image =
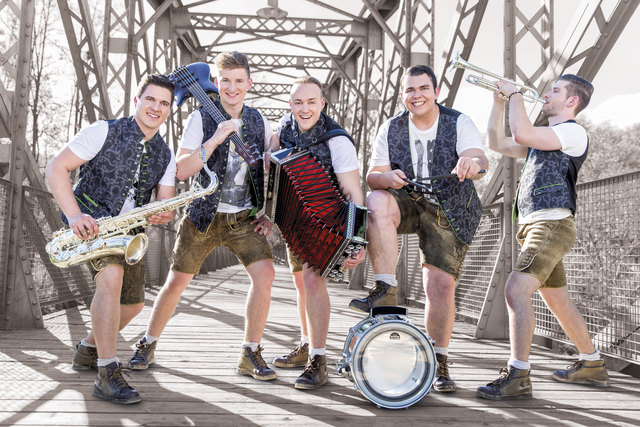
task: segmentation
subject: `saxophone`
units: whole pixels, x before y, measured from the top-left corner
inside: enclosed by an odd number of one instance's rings
[[[144,233],[133,235],[127,233],[138,227],[143,227],[149,224],[148,217],[164,212],[174,210],[198,198],[203,197],[215,191],[219,184],[218,176],[208,168],[204,161],[204,169],[210,179],[209,185],[205,189],[194,179],[189,191],[172,198],[153,202],[131,210],[115,217],[103,217],[96,221],[99,226],[99,234],[90,240],[83,240],[76,236],[72,229],[62,229],[55,232],[52,239],[45,248],[50,257],[51,262],[58,267],[64,268],[76,265],[89,260],[109,255],[124,255],[125,261],[129,264],[135,264],[143,257],[146,252],[148,244],[148,236]]]

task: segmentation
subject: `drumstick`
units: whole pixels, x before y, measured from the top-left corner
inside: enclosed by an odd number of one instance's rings
[[[404,181],[408,183],[416,186],[428,192],[428,188],[419,182],[432,181],[438,179],[457,178],[457,174],[450,173],[452,174],[437,175],[424,178],[420,178],[412,180],[405,178]],[[485,169],[481,169],[478,173],[479,174],[487,173]]]

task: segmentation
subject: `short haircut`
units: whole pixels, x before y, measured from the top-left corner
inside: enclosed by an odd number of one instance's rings
[[[589,103],[594,90],[593,85],[585,79],[572,74],[566,74],[561,76],[556,80],[560,81],[564,81],[568,82],[566,88],[568,96],[578,96],[579,100],[576,109],[576,114],[577,114],[586,108]]]
[[[136,96],[139,99],[149,85],[154,85],[168,89],[171,93],[171,103],[173,103],[174,98],[175,86],[174,82],[167,76],[163,74],[148,74],[141,80],[138,86]]]
[[[230,52],[224,52],[217,55],[214,61],[219,74],[222,70],[244,68],[246,71],[249,78],[250,78],[250,74],[249,61],[247,56],[237,51]]]
[[[425,65],[416,65],[408,68],[403,75],[403,78],[409,76],[416,76],[426,74],[431,78],[433,85],[434,91],[437,87],[437,79],[433,70],[429,67]]]
[[[317,78],[309,76],[303,76],[295,79],[292,84],[292,89],[295,84],[313,84],[317,86],[320,90],[322,96],[322,94],[323,88],[321,83]]]

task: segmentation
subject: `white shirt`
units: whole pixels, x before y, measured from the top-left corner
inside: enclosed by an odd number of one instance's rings
[[[335,174],[354,171],[359,169],[359,164],[355,147],[353,143],[345,136],[340,135],[329,139],[326,142],[331,154],[332,166]],[[281,130],[286,124],[290,122],[290,115],[286,115],[281,122],[278,131],[278,136],[280,136]]]
[[[108,133],[108,121],[100,120],[83,129],[68,143],[67,147],[78,157],[86,161],[92,160],[101,150],[106,140]],[[175,186],[175,179],[177,168],[173,150],[170,146],[171,155],[170,160],[158,185]],[[128,196],[121,209],[120,214],[126,213],[135,207],[135,198],[136,188],[130,187]],[[139,163],[133,182],[137,182],[140,169]],[[142,138],[138,143],[145,144]]]
[[[435,122],[429,129],[423,130],[418,129],[410,119],[409,122],[410,148],[414,175],[418,178],[423,178],[428,177],[428,169],[427,167],[431,153],[426,149],[428,142],[436,138],[440,115]],[[457,121],[457,132],[456,151],[458,155],[467,150],[473,148],[483,149],[481,134],[471,119],[464,114],[460,114]],[[387,137],[390,123],[392,119],[388,119],[380,128],[377,135],[372,158],[371,163],[372,167],[386,166],[390,165]],[[420,141],[423,147],[423,154],[421,159],[418,159],[416,147],[417,143],[416,141]],[[418,176],[419,162],[424,164],[422,176]]]
[[[585,129],[580,125],[574,122],[564,122],[550,127],[554,132],[560,141],[561,145],[561,152],[573,157],[578,157],[584,154],[587,148],[588,142],[588,137]],[[572,215],[571,210],[567,208],[552,208],[535,211],[526,216],[518,219],[520,224],[527,224],[543,220],[560,220],[568,217]]]
[[[250,188],[247,184],[247,178],[248,166],[231,147],[228,154],[226,175],[223,183],[223,187],[221,199],[227,200],[231,203],[220,202],[218,208],[218,212],[227,213],[233,213],[252,208],[249,195]],[[203,143],[204,134],[202,122],[202,118],[200,110],[196,110],[188,117],[180,144],[180,148],[190,150],[198,149]],[[264,149],[269,150],[273,132],[268,121],[263,117],[265,132]],[[239,131],[243,122],[239,119],[232,119]]]

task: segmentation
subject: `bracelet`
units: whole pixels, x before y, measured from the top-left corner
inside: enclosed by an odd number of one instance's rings
[[[201,151],[200,156],[203,163],[204,164],[205,164],[207,159],[206,158],[206,151],[203,145],[201,145]]]
[[[519,94],[523,95],[523,92],[521,91],[516,91],[514,92],[513,92],[509,95],[507,99],[510,100],[513,95],[515,94]]]

